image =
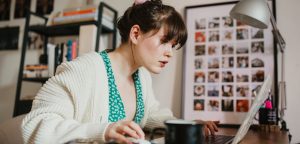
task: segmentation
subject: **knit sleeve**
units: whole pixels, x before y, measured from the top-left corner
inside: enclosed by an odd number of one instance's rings
[[[145,124],[145,128],[150,129],[152,129],[156,127],[164,127],[164,122],[165,120],[176,119],[170,109],[166,108],[162,108],[161,109],[160,104],[156,99],[154,95],[152,84],[152,79],[150,73],[146,70],[144,68],[144,75],[146,80],[147,86],[146,88],[147,92],[147,96],[145,102],[147,109],[146,108],[147,116],[146,122]]]
[[[32,111],[23,119],[22,126],[23,138],[25,143],[65,143],[77,139],[91,140],[103,142],[104,140],[104,132],[109,123],[90,123],[92,122],[82,123],[75,120],[76,114],[76,107],[78,99],[75,97],[78,97],[78,92],[85,89],[84,79],[89,79],[88,66],[90,66],[86,63],[79,66],[77,61],[63,64],[58,68],[58,71],[55,76],[49,79],[39,91],[33,102]]]

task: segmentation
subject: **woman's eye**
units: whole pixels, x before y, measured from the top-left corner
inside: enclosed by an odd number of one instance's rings
[[[168,42],[165,40],[161,40],[161,44],[164,44]]]
[[[172,49],[174,49],[178,50],[180,45],[177,43],[178,44],[173,44],[172,47]]]

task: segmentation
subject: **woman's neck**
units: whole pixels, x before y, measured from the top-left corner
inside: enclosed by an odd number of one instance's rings
[[[140,67],[135,61],[132,53],[130,44],[123,44],[121,45],[113,51],[109,53],[109,55],[114,72],[116,74],[121,75],[119,76],[130,78],[135,71]]]

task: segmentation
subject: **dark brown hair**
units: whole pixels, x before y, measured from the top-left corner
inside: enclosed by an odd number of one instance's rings
[[[166,5],[162,4],[161,0],[150,0],[140,4],[134,5],[128,8],[125,12],[123,16],[119,18],[117,25],[121,36],[122,43],[126,43],[128,41],[129,35],[130,30],[133,25],[139,25],[143,33],[149,32],[153,30],[159,30],[162,26],[166,26],[167,30],[167,34],[163,42],[163,44],[175,39],[176,45],[179,44],[180,49],[185,43],[187,39],[187,31],[183,20],[181,16],[173,7]]]

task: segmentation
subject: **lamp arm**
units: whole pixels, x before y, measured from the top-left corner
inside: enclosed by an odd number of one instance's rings
[[[269,4],[268,7],[270,14],[270,19],[272,26],[273,30],[272,31],[276,41],[279,46],[281,52],[283,53],[285,49],[286,45],[286,43],[279,30],[277,27],[276,21],[274,16],[271,11]]]
[[[281,69],[281,81],[283,82],[285,81],[284,76],[285,72],[284,71],[285,68],[284,63],[285,65],[284,60],[284,52],[286,45],[286,43],[279,30],[277,27],[277,25],[273,14],[272,13],[270,8],[268,4],[268,6],[270,14],[270,19],[272,26],[273,30],[272,30],[276,43],[277,43],[282,54]]]
[[[284,72],[285,66],[285,62],[284,61],[285,57],[284,56],[284,52],[286,45],[286,43],[284,39],[278,29],[277,26],[274,15],[272,13],[269,4],[268,7],[270,14],[270,19],[272,26],[273,30],[272,30],[275,40],[279,47],[282,54],[281,63],[281,80],[279,83],[279,88],[280,106],[280,118],[283,122],[285,120],[283,120],[285,113],[286,108],[287,110],[286,92],[286,85],[284,75],[285,77],[285,70]]]

